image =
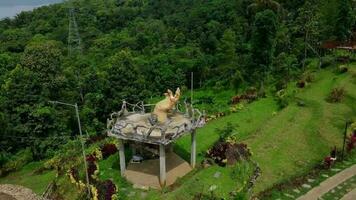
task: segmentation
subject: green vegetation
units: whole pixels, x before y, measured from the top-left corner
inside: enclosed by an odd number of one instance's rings
[[[190,100],[191,72],[195,73],[193,83],[194,88],[193,105],[206,113],[209,120],[205,127],[197,130],[197,163],[203,162],[207,151],[223,136],[221,131],[229,125],[238,142],[246,143],[253,153],[252,160],[258,163],[263,173],[252,190],[254,195],[306,173],[317,165],[333,146],[340,148],[342,144],[342,133],[346,119],[356,120],[356,82],[355,55],[343,50],[329,51],[340,44],[346,45],[355,41],[356,19],[356,4],[350,0],[277,0],[204,0],[189,1],[183,0],[169,1],[147,0],[70,0],[63,3],[41,7],[29,12],[22,12],[12,19],[7,18],[0,21],[0,151],[0,183],[10,183],[24,185],[40,195],[51,180],[56,179],[59,198],[68,199],[82,199],[85,193],[70,185],[67,171],[72,168],[77,170],[79,179],[85,180],[75,115],[72,108],[50,104],[51,99],[69,103],[78,103],[83,130],[91,136],[86,145],[86,154],[97,152],[100,146],[108,142],[114,143],[110,138],[101,140],[109,114],[120,109],[123,99],[132,103],[140,101],[155,103],[166,89],[180,87],[183,94],[182,100]],[[227,168],[215,166],[195,169],[171,188],[165,188],[161,191],[151,190],[144,192],[145,197],[152,199],[180,199],[228,197],[230,192],[239,190],[250,177],[253,168],[251,162],[246,161]],[[142,192],[119,176],[118,156],[115,154],[99,161],[99,179],[103,181],[110,179],[115,183],[121,198],[141,198]],[[68,6],[73,8],[82,43],[80,47],[68,33]],[[184,160],[189,160],[190,136],[185,136],[176,142],[174,149]],[[240,101],[247,91],[255,91],[258,99],[250,102]],[[213,176],[217,170],[222,174],[218,180]],[[213,184],[217,187],[212,193],[209,189]]]
[[[45,190],[47,186],[55,177],[55,172],[53,171],[46,171],[39,173],[34,172],[43,165],[43,162],[34,162],[25,166],[20,170],[16,172],[12,173],[4,178],[0,179],[0,184],[15,184],[24,186],[32,189],[35,193],[40,194],[42,194]]]

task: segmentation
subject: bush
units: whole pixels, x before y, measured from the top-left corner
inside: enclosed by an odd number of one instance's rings
[[[9,173],[10,172],[16,171],[20,169],[25,165],[33,160],[32,153],[30,149],[28,148],[26,149],[21,151],[11,158],[9,162],[6,163],[2,169],[0,169],[0,176],[3,176]]]
[[[220,141],[224,141],[229,137],[231,136],[234,130],[236,130],[236,129],[233,125],[233,124],[229,122],[225,125],[226,126],[220,129],[219,128],[215,130],[220,133]]]
[[[101,149],[102,155],[104,159],[105,159],[111,155],[115,154],[118,150],[115,144],[108,143],[104,145]]]
[[[346,73],[348,71],[348,67],[345,65],[340,65],[338,68],[338,72],[341,73]]]
[[[217,142],[209,151],[208,149],[207,156],[210,158],[214,160],[214,162],[221,166],[229,165],[233,165],[238,161],[244,159],[248,159],[251,155],[251,153],[247,147],[247,145],[242,143],[236,144],[238,143],[222,142]]]
[[[336,59],[334,59],[336,58],[330,55],[327,56],[324,56],[322,59],[322,63],[321,68],[325,68],[331,65],[335,64]]]
[[[286,96],[286,92],[283,88],[283,90],[281,90],[277,92],[275,97],[276,97],[277,104],[280,109],[282,109],[288,106],[289,104],[289,100],[287,94]]]
[[[113,195],[116,194],[116,187],[114,183],[110,180],[108,180],[101,182],[101,181],[96,183],[96,187],[98,191],[98,199],[105,200],[111,200],[113,199]]]
[[[297,87],[300,88],[304,88],[306,86],[306,82],[303,80],[299,80],[296,84]]]
[[[333,103],[342,102],[340,101],[344,98],[346,91],[343,89],[345,88],[338,87],[340,88],[336,88],[332,89],[332,90],[328,98],[327,99],[328,102]]]

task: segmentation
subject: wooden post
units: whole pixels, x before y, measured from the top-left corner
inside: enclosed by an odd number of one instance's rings
[[[194,129],[191,134],[191,162],[190,164],[192,168],[195,168],[196,162],[196,134]]]
[[[161,143],[159,147],[160,157],[160,179],[159,179],[161,187],[165,186],[166,180],[166,161],[165,150],[165,146],[162,144]]]
[[[123,140],[119,140],[120,145],[119,148],[120,165],[121,176],[125,176],[124,175],[126,168],[125,159],[124,144]]]

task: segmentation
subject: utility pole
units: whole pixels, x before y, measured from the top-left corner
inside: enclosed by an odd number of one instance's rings
[[[342,154],[341,158],[342,156],[342,160],[344,160],[344,157],[345,145],[347,134],[347,129],[350,122],[349,121],[348,119],[345,124],[344,134],[343,141]]]
[[[79,111],[77,103],[73,104],[66,103],[58,101],[48,101],[53,104],[57,104],[74,107],[75,108],[77,120],[79,132],[80,134],[80,139],[82,151],[84,166],[85,167],[87,187],[89,198],[90,200],[91,194],[90,187],[90,183],[89,178],[87,165],[85,153],[85,148],[83,138],[84,140],[82,133],[81,124],[79,115]],[[88,133],[87,136],[88,138]]]
[[[191,105],[193,105],[193,88],[194,86],[193,87],[194,79],[193,81],[194,76],[194,72],[191,72]]]

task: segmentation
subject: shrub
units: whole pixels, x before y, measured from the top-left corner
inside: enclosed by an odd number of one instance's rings
[[[340,65],[338,68],[338,72],[341,73],[346,73],[348,71],[348,67],[345,65]]]
[[[214,160],[214,162],[221,166],[230,165],[231,165],[235,164],[238,160],[247,159],[251,156],[251,154],[246,144],[240,143],[240,144],[225,142],[220,142],[222,141],[218,142],[207,152],[207,156]]]
[[[344,98],[346,91],[343,89],[345,88],[338,87],[340,88],[336,88],[332,89],[332,90],[328,98],[327,99],[328,102],[333,103],[342,102],[340,101]]]
[[[118,150],[115,144],[108,143],[104,145],[101,149],[102,155],[104,159],[105,159],[111,155],[115,154]]]
[[[298,88],[303,88],[307,85],[306,84],[305,80],[299,80],[296,85]]]
[[[282,109],[288,106],[289,102],[288,99],[288,95],[287,97],[286,93],[284,89],[279,91],[278,91],[275,96],[276,98],[277,103],[280,109]]]
[[[335,58],[333,56],[329,55],[328,56],[324,56],[322,59],[322,63],[321,68],[325,68],[331,65],[335,64]]]
[[[33,160],[32,153],[30,149],[28,148],[19,152],[14,156],[10,159],[9,159],[10,161],[6,163],[2,169],[0,169],[0,176],[3,176],[9,173],[9,172],[16,171],[20,169],[25,165]]]
[[[225,140],[232,135],[233,131],[237,129],[233,126],[233,124],[229,122],[225,125],[226,126],[220,129],[219,128],[215,130],[218,132],[220,132],[220,141],[224,141]]]
[[[344,56],[338,56],[336,59],[336,61],[342,63],[346,63],[350,61],[350,56],[346,55],[342,55]]]
[[[204,97],[199,97],[195,102],[194,100],[194,104],[214,104],[214,98],[211,96],[202,96]]]
[[[112,200],[114,195],[116,194],[116,187],[114,183],[110,180],[108,180],[101,182],[97,182],[96,187],[97,189],[98,199],[105,200]]]

